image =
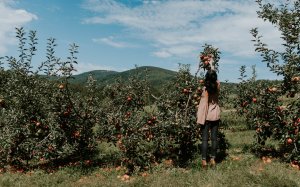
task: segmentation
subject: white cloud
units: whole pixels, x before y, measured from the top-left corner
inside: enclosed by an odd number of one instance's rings
[[[198,48],[193,45],[173,45],[166,48],[164,48],[159,51],[153,53],[155,56],[165,58],[178,55],[179,56],[183,57],[187,57],[187,55],[192,53],[193,52],[197,50],[197,49]]]
[[[222,58],[221,60],[221,64],[219,65],[242,65],[240,61],[233,59],[226,58]]]
[[[95,38],[91,40],[94,42],[99,43],[103,43],[110,46],[118,48],[133,47],[134,47],[134,45],[124,42],[115,41],[115,38],[112,36],[108,36],[110,37],[100,38]]]
[[[2,0],[0,2],[0,26],[1,24],[0,31],[0,55],[4,55],[6,52],[8,44],[9,45],[11,45],[15,42],[14,37],[12,33],[14,33],[16,27],[20,27],[29,22],[33,20],[37,19],[37,16],[22,9],[15,9],[11,7],[12,3],[12,1]]]
[[[163,51],[158,51],[153,53],[153,55],[161,58],[167,58],[172,56],[172,54],[167,51],[161,50]]]
[[[259,27],[259,29],[265,37],[266,42],[270,44],[271,47],[276,48],[280,47],[279,33],[272,25],[262,21],[257,16],[256,12],[258,8],[256,4],[253,0],[246,0],[242,1],[232,0],[214,0],[192,1],[175,0],[155,1],[144,1],[144,3],[138,6],[131,7],[118,1],[108,0],[87,0],[84,6],[87,9],[97,14],[97,16],[85,19],[84,22],[91,24],[119,24],[130,30],[133,36],[150,41],[156,46],[157,50],[154,55],[164,58],[174,56],[196,56],[204,43],[210,43],[220,48],[222,52],[227,52],[236,56],[249,56],[254,55],[254,48],[251,39],[250,29],[254,27]]]
[[[99,17],[90,17],[92,18],[88,18],[83,21],[83,23],[90,24],[90,23],[95,24],[108,24],[113,23],[113,21],[108,19],[106,19]]]

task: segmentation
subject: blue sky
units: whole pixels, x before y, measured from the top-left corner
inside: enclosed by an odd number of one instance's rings
[[[195,71],[199,61],[199,53],[205,43],[218,47],[222,53],[221,57],[219,77],[221,81],[228,80],[232,82],[238,82],[240,66],[245,65],[249,68],[247,73],[251,74],[251,66],[256,64],[258,79],[279,79],[276,75],[271,73],[255,51],[251,41],[252,37],[249,31],[251,28],[258,27],[260,32],[264,35],[264,41],[274,49],[280,49],[280,34],[272,25],[257,18],[256,12],[258,8],[254,0],[0,0],[0,56],[11,55],[16,55],[17,42],[14,38],[15,27],[24,27],[27,31],[36,30],[39,38],[38,55],[34,58],[33,65],[36,66],[45,59],[45,51],[47,39],[52,37],[57,39],[56,55],[63,59],[67,57],[69,45],[75,42],[79,47],[77,73],[102,69],[120,71],[131,69],[136,65],[141,66],[154,66],[178,71],[178,63],[191,64],[191,70]]]

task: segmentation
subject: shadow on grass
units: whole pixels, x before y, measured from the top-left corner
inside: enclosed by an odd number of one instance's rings
[[[173,164],[177,167],[186,168],[195,168],[199,169],[201,166],[201,162],[202,158],[201,153],[201,144],[197,144],[199,145],[196,145],[194,149],[195,149],[193,153],[187,154],[176,160],[177,161]],[[228,142],[223,141],[224,144],[227,144],[222,146],[219,145],[216,158],[216,163],[220,163],[224,161],[228,156],[228,149],[230,146]],[[208,153],[212,152],[211,151],[211,146],[209,146],[208,149]],[[211,158],[209,155],[208,155],[207,159],[208,163]]]
[[[92,172],[100,167],[117,166],[121,164],[121,158],[120,153],[115,150],[111,150],[107,151],[100,148],[93,151],[88,152],[69,156],[68,157],[52,159],[53,160],[47,160],[37,161],[25,164],[17,161],[12,163],[11,165],[6,165],[1,171],[14,173],[19,172],[24,172],[31,171],[36,169],[45,171],[47,173],[52,173],[57,171],[63,168],[70,168],[79,171],[83,174],[86,174]]]
[[[17,164],[7,171],[13,171],[23,170],[24,172],[31,171],[36,169],[45,171],[47,173],[52,173],[57,171],[63,168],[68,168],[79,172],[83,174],[87,174],[92,172],[100,168],[112,167],[116,167],[122,165],[122,154],[115,146],[105,143],[101,143],[95,152],[90,152],[85,154],[81,154],[81,156],[69,156],[69,157],[51,160],[40,161],[26,165],[19,169]],[[180,153],[175,155],[171,158],[165,158],[170,159],[173,161],[173,166],[177,167],[186,168],[194,167],[193,162],[201,157],[200,145],[198,144],[196,145],[183,147]],[[216,161],[218,163],[222,162],[228,156],[227,151],[229,143],[222,139],[224,145],[219,146],[227,149],[219,149]],[[221,136],[221,138],[225,138],[225,136]],[[191,149],[184,149],[188,147]]]
[[[244,145],[242,150],[244,153],[247,152],[251,153],[260,158],[266,156],[276,158],[280,158],[280,160],[283,156],[283,154],[282,150],[278,149],[271,145],[264,146],[258,145],[254,143],[252,144]]]

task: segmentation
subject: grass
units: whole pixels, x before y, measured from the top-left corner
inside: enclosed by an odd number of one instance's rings
[[[241,119],[237,117],[232,113],[228,112],[223,114],[223,118],[227,123],[227,128],[223,129],[231,145],[228,151],[228,157],[220,163],[218,163],[216,167],[205,170],[200,167],[200,154],[197,159],[193,160],[187,168],[180,168],[172,166],[167,162],[157,165],[151,173],[136,173],[129,177],[129,180],[124,180],[123,176],[126,168],[109,165],[104,165],[87,168],[83,168],[79,166],[67,167],[61,168],[52,173],[48,173],[42,170],[36,170],[25,173],[4,173],[0,174],[0,187],[21,186],[26,186],[30,187],[41,186],[93,186],[148,186],[152,187],[161,186],[217,186],[226,186],[230,187],[241,186],[287,186],[291,187],[296,186],[300,186],[300,171],[293,168],[288,163],[283,163],[275,158],[271,158],[267,161],[256,157],[246,149],[253,141],[254,131],[250,130],[246,130]],[[117,152],[115,148],[104,144],[99,146],[101,155],[98,156],[104,160],[113,160]]]

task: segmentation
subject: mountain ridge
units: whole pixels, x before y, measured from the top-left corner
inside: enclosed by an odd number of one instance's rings
[[[127,70],[120,72],[108,70],[96,70],[90,71],[75,75],[71,76],[75,79],[72,80],[73,83],[82,84],[80,83],[85,83],[89,75],[92,75],[97,81],[105,83],[111,83],[117,78],[128,79],[130,76],[135,74],[139,72],[143,74],[144,75],[146,75],[146,70],[150,82],[162,80],[169,80],[176,75],[177,72],[175,71],[170,70],[158,67],[150,66],[142,66],[140,67],[135,68],[128,70]]]

